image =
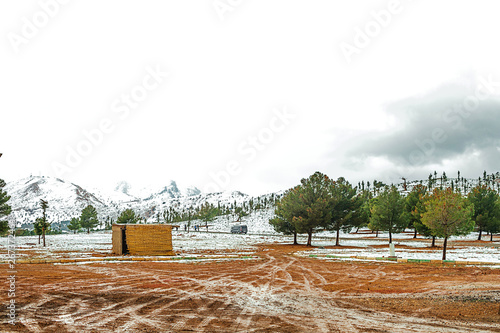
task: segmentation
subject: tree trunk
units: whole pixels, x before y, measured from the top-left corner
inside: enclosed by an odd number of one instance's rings
[[[359,230],[359,228],[358,226],[355,232],[357,234]]]
[[[89,235],[90,232],[90,228],[87,228],[87,232]]]
[[[392,233],[389,229],[389,243],[392,243]]]
[[[443,249],[443,255],[442,260],[446,260],[446,255],[447,241],[447,237],[444,238]]]
[[[298,245],[297,238],[297,232],[295,232],[293,233],[294,237],[294,240],[293,245]]]
[[[432,237],[432,242],[431,247],[435,247],[435,238],[437,237],[433,236]]]
[[[39,236],[38,240],[38,244],[40,244],[41,240],[41,234],[37,235]]]
[[[490,236],[490,241],[493,242],[493,234],[491,231]]]
[[[42,230],[43,245],[45,247],[46,246],[45,235],[45,230]]]
[[[339,241],[339,234],[340,230],[339,229],[341,228],[337,228],[336,239],[336,246],[340,246]]]
[[[312,231],[308,231],[308,235],[307,246],[313,246],[311,245],[312,241]]]
[[[376,237],[378,237],[379,231],[380,230],[376,230]]]
[[[479,229],[479,234],[478,239],[480,242],[482,235],[482,228]]]
[[[413,238],[416,239],[417,237],[417,231],[418,230],[414,229],[414,234]]]

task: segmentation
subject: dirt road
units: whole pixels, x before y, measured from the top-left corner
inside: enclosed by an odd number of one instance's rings
[[[83,265],[18,265],[16,299],[19,323],[14,327],[3,321],[0,327],[1,332],[21,331],[27,332],[228,332],[500,332],[499,298],[500,288],[500,270],[474,267],[450,267],[439,265],[366,262],[345,262],[296,257],[292,254],[306,247],[286,245],[261,245],[256,252],[258,260],[183,263],[163,262],[107,263]],[[2,303],[7,303],[7,284],[1,284]]]

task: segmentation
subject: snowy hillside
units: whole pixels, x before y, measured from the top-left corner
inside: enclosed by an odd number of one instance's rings
[[[238,191],[211,193],[203,193],[195,187],[180,188],[175,181],[171,181],[166,185],[155,185],[137,189],[124,181],[119,183],[115,188],[110,190],[102,189],[84,188],[76,184],[56,178],[39,176],[32,176],[8,183],[5,189],[11,197],[9,203],[12,207],[12,214],[7,218],[19,227],[23,224],[33,224],[37,217],[41,217],[40,199],[48,200],[49,206],[47,213],[50,222],[61,222],[68,221],[73,217],[80,216],[81,210],[89,204],[95,206],[103,228],[106,221],[113,222],[124,209],[131,208],[149,223],[155,223],[159,219],[163,222],[163,213],[172,209],[181,213],[190,210],[195,210],[207,202],[215,206],[224,208],[245,207],[245,211],[251,211],[249,216],[244,217],[243,221],[252,233],[274,232],[268,221],[272,217],[274,211],[272,202],[284,193],[284,191],[272,193],[257,197],[251,197]],[[499,173],[476,179],[452,178],[434,175],[425,180],[406,180],[396,185],[402,193],[408,193],[415,186],[421,184],[432,188],[441,187],[453,187],[465,195],[474,187],[479,184],[485,184],[500,191]],[[211,224],[210,230],[228,231],[236,218],[233,214],[217,217]],[[377,182],[378,189],[367,181],[363,186],[376,194],[382,187],[381,183]],[[197,223],[193,220],[192,225]],[[181,222],[176,224],[185,224]]]
[[[171,207],[178,211],[183,211],[189,208],[195,209],[207,202],[215,206],[246,205],[253,198],[239,191],[212,193],[203,193],[195,187],[191,187],[180,189],[174,181],[165,186],[153,186],[135,190],[126,182],[119,183],[114,190],[96,189],[85,189],[80,186],[57,178],[38,176],[33,176],[8,183],[5,189],[11,197],[9,203],[12,207],[12,213],[9,217],[10,222],[15,222],[18,227],[22,224],[32,224],[37,217],[41,217],[40,199],[48,200],[49,206],[47,214],[50,221],[55,222],[68,221],[73,217],[77,217],[81,214],[81,210],[89,204],[95,206],[100,221],[115,220],[123,209],[132,208],[150,223],[156,222],[157,216]],[[269,229],[267,221],[273,210],[268,208],[259,210],[251,214],[252,218],[262,231]],[[227,230],[227,217],[219,217],[214,222],[213,230]],[[268,194],[267,199],[275,194]]]
[[[24,178],[14,182],[7,183],[5,189],[11,197],[9,203],[12,208],[12,213],[9,217],[19,223],[32,223],[36,217],[41,217],[40,199],[48,200],[50,207],[47,213],[49,219],[53,221],[58,221],[70,219],[76,211],[80,211],[87,205],[91,204],[99,210],[106,209],[106,201],[90,192],[75,184],[71,183],[56,178],[38,177],[32,177]]]

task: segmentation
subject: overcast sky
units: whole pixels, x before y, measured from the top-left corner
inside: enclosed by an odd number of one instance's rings
[[[288,188],[318,170],[334,178],[342,176],[353,182],[377,179],[396,183],[400,177],[422,179],[435,170],[454,176],[459,169],[465,177],[477,177],[486,169],[489,173],[500,170],[500,119],[498,115],[500,87],[498,32],[500,28],[498,1],[296,1],[292,0],[114,1],[0,1],[0,86],[1,90],[0,177],[7,181],[38,174],[66,179],[80,185],[112,188],[123,179],[135,186],[166,183],[170,179],[205,190],[238,190],[254,195]]]

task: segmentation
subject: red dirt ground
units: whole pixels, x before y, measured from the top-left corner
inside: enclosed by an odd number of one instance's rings
[[[81,265],[59,265],[45,264],[17,265],[16,305],[19,322],[15,327],[5,322],[5,317],[0,327],[1,332],[286,332],[500,332],[500,270],[484,267],[466,267],[437,265],[325,260],[293,256],[293,252],[306,250],[305,246],[267,244],[259,246],[256,252],[257,260],[210,261],[185,263],[167,262],[101,263]],[[7,282],[0,286],[1,303],[7,303]],[[7,271],[6,265],[1,265],[0,270]]]

